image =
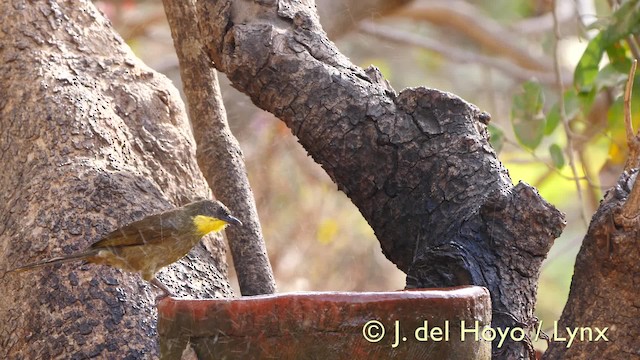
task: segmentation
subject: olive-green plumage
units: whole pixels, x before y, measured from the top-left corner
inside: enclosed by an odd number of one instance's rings
[[[240,221],[231,215],[228,209],[221,202],[209,200],[200,200],[169,211],[149,216],[125,226],[110,233],[90,246],[86,251],[76,254],[56,258],[20,267],[11,271],[23,271],[48,265],[78,260],[85,260],[91,263],[109,265],[127,271],[140,273],[143,278],[162,289],[168,295],[168,289],[155,279],[155,274],[162,268],[184,257],[200,240],[207,233],[220,231],[229,224],[241,225]]]

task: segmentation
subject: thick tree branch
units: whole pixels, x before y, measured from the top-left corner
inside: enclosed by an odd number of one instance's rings
[[[272,1],[206,0],[198,3],[199,23],[208,53],[218,69],[225,72],[238,89],[248,94],[258,106],[271,112],[285,122],[314,159],[321,164],[341,190],[349,196],[373,228],[387,257],[408,274],[408,286],[445,286],[475,284],[488,287],[492,295],[495,327],[513,327],[531,323],[540,266],[552,243],[564,226],[563,216],[526,184],[513,185],[488,142],[486,126],[490,116],[452,94],[425,88],[411,88],[397,95],[375,68],[363,70],[351,64],[325,36],[318,22],[312,1]],[[496,353],[506,358],[524,356],[530,352],[525,343],[510,342]]]
[[[275,282],[267,254],[254,199],[248,180],[240,146],[229,129],[219,87],[217,76],[196,35],[198,31],[194,1],[164,0],[165,9],[172,33],[177,54],[180,62],[181,76],[185,93],[189,106],[190,117],[197,145],[197,157],[199,165],[216,196],[241,218],[243,226],[230,228],[226,230],[242,295],[270,294],[275,292]]]

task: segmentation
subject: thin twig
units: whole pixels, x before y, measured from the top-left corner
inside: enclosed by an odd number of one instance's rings
[[[325,0],[321,1],[316,1],[317,9],[323,28],[327,33],[329,38],[333,40],[347,34],[351,31],[356,28],[360,21],[367,19],[380,19],[385,17],[412,2],[414,0]]]
[[[633,59],[628,79],[627,80],[624,95],[624,117],[627,139],[630,150],[632,146],[637,146],[637,139],[634,132],[632,121],[631,110],[631,101],[632,90],[634,79],[635,74],[637,66],[637,60]]]
[[[636,59],[640,58],[640,47],[637,42],[635,36],[631,35],[627,37],[626,41],[629,46],[632,56]]]
[[[530,35],[547,33],[553,29],[553,14],[549,12],[538,16],[515,21],[508,27],[522,34]],[[559,22],[562,24],[568,23],[574,20],[576,12],[576,5],[574,1],[564,1],[558,5],[558,14]]]
[[[505,139],[505,144],[508,144],[525,151],[533,158],[533,160],[505,159],[506,163],[507,162],[518,164],[541,163],[545,165],[549,170],[553,171],[557,175],[566,180],[577,181],[585,180],[588,181],[588,177],[579,177],[569,176],[564,174],[558,169],[553,165],[549,163],[548,159],[545,159],[537,155],[534,151],[522,146],[515,142],[509,139]]]
[[[359,27],[360,31],[367,34],[396,43],[401,43],[422,48],[436,52],[458,63],[476,63],[496,69],[513,78],[524,81],[535,77],[539,82],[546,84],[556,85],[557,79],[555,75],[542,71],[529,70],[515,64],[490,56],[486,56],[473,52],[463,50],[445,45],[441,41],[437,41],[389,26],[383,25],[370,21],[362,21]],[[570,80],[569,74],[565,74],[565,79]]]
[[[598,174],[594,174],[592,169],[593,168],[587,165],[594,163],[589,160],[587,151],[578,151],[577,154],[579,161],[582,166],[582,170],[588,186],[585,186],[586,200],[589,205],[589,212],[593,212],[597,209],[601,195],[602,190],[600,186],[602,184],[594,185],[593,179],[597,178]]]
[[[494,54],[508,58],[523,68],[539,71],[551,71],[553,65],[546,59],[537,57],[533,55],[526,43],[527,38],[515,36],[516,32],[510,30],[494,20],[482,15],[483,11],[469,2],[460,0],[432,0],[423,2],[416,2],[409,6],[400,9],[393,15],[419,21],[426,21],[433,24],[453,29],[458,33],[462,34],[475,41],[484,49]]]
[[[581,217],[585,224],[588,224],[588,218],[585,212],[582,190],[575,161],[573,142],[573,138],[569,120],[566,113],[566,109],[564,101],[564,85],[561,70],[559,56],[559,44],[561,37],[559,24],[557,16],[557,1],[553,0],[553,12],[555,42],[553,51],[554,63],[554,68],[559,86],[558,87],[558,98],[560,114],[567,139],[567,144],[566,151],[572,173],[574,178],[581,210]]]

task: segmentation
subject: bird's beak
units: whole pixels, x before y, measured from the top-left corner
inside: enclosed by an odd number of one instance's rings
[[[236,225],[238,226],[242,226],[242,222],[238,219],[230,215],[228,215],[221,219],[222,220],[230,224]]]

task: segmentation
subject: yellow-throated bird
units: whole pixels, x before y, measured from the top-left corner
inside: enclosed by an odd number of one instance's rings
[[[155,278],[155,274],[162,268],[184,257],[200,240],[206,233],[222,231],[228,224],[243,225],[238,219],[232,216],[227,208],[221,202],[209,200],[200,200],[172,210],[149,216],[125,226],[110,233],[100,240],[94,243],[84,252],[56,258],[20,267],[9,271],[23,271],[54,264],[78,260],[84,260],[91,263],[109,265],[127,271],[140,273],[143,279],[150,282],[164,292],[164,296],[171,295],[170,290]]]

